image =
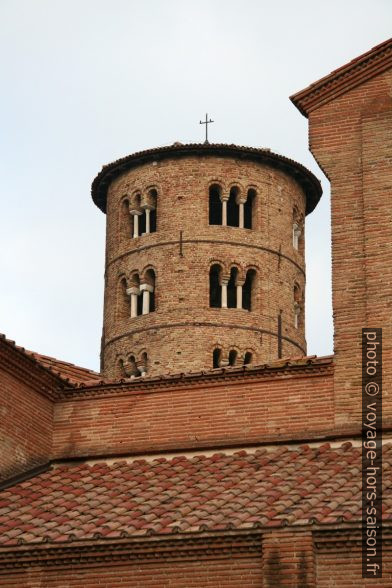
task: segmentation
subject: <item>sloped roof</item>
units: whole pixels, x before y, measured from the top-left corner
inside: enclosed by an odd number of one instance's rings
[[[103,380],[102,375],[90,369],[80,367],[70,363],[51,357],[43,355],[33,351],[28,350],[18,345],[12,340],[8,339],[4,334],[0,334],[0,341],[9,348],[33,361],[37,365],[47,371],[52,375],[60,379],[63,383],[68,385],[97,384]]]
[[[289,525],[350,523],[361,524],[361,449],[347,442],[334,447],[329,444],[314,447],[304,445],[299,447],[281,446],[246,451],[166,458],[124,460],[115,462],[99,461],[94,463],[62,464],[0,492],[0,545],[4,548],[25,544],[37,545],[43,543],[59,544],[85,540],[126,538],[147,535],[163,536],[175,533],[189,534],[207,531],[241,530]],[[384,445],[384,485],[392,487],[392,442]],[[392,521],[392,494],[384,494],[384,521]]]
[[[60,360],[31,351],[25,350],[25,352],[36,360],[40,364],[71,384],[76,385],[87,384],[94,384],[102,382],[103,376],[99,373],[89,369],[74,365],[74,364]]]
[[[325,103],[361,84],[373,77],[381,73],[392,66],[392,39],[388,39],[375,47],[344,65],[290,97],[291,100],[303,115],[307,117],[309,113]]]
[[[306,214],[311,213],[316,206],[322,194],[322,189],[320,181],[306,167],[291,159],[273,152],[269,149],[248,147],[231,144],[189,144],[175,143],[171,145],[150,149],[134,153],[103,166],[93,182],[91,192],[94,203],[104,212],[106,212],[107,189],[114,179],[130,169],[149,162],[161,160],[167,158],[177,158],[187,156],[208,156],[235,157],[259,162],[282,170],[294,178],[302,187],[306,195]]]

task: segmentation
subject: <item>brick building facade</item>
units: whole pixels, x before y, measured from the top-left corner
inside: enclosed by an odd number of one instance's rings
[[[93,183],[93,199],[108,215],[102,374],[24,350],[5,338],[0,339],[0,395],[1,399],[0,586],[45,587],[189,587],[193,586],[326,587],[392,586],[391,406],[391,277],[392,234],[390,198],[391,88],[392,42],[383,43],[292,97],[294,103],[309,120],[310,149],[332,184],[333,299],[335,334],[335,355],[321,358],[307,356],[304,335],[304,216],[313,210],[321,194],[319,183],[303,166],[268,151],[220,145],[175,145],[130,156],[104,167]],[[374,581],[361,578],[361,328],[382,326],[384,346],[384,478],[383,577]]]

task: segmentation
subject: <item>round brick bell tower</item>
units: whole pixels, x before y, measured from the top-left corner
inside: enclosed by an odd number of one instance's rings
[[[175,145],[136,153],[105,166],[93,182],[92,195],[95,203],[107,216],[104,322],[102,349],[102,369],[106,378],[121,378],[204,370],[225,366],[267,362],[282,357],[306,355],[304,320],[305,267],[304,258],[304,219],[315,207],[321,195],[321,185],[314,175],[301,165],[269,150],[216,144]]]

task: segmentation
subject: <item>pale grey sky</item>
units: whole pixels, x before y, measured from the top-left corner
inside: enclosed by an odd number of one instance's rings
[[[322,355],[332,353],[332,320],[330,278],[329,186],[307,149],[307,122],[287,98],[390,36],[392,9],[391,0],[300,0],[271,3],[264,0],[110,0],[0,0],[1,135],[0,148],[1,192],[0,250],[0,331],[27,348],[97,370],[102,319],[105,217],[92,203],[89,186],[102,165],[134,151],[175,142],[202,142],[204,133],[198,122],[207,112],[212,116],[211,141],[270,148],[306,165],[323,181],[324,195],[316,211],[307,218],[307,352]]]

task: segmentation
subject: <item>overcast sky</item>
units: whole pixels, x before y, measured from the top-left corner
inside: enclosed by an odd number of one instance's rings
[[[0,146],[1,193],[0,252],[0,331],[25,347],[97,370],[102,322],[105,218],[90,198],[90,184],[102,165],[140,149],[180,142],[202,142],[204,129],[198,124],[207,111],[215,121],[210,130],[210,141],[269,148],[307,165],[323,182],[324,194],[317,210],[308,217],[306,229],[307,293],[306,313],[308,354],[326,355],[332,352],[332,332],[329,191],[328,183],[307,149],[307,120],[295,109],[288,97],[389,37],[392,17],[391,0],[284,0],[274,3],[263,0],[15,0],[0,0],[1,133]]]

